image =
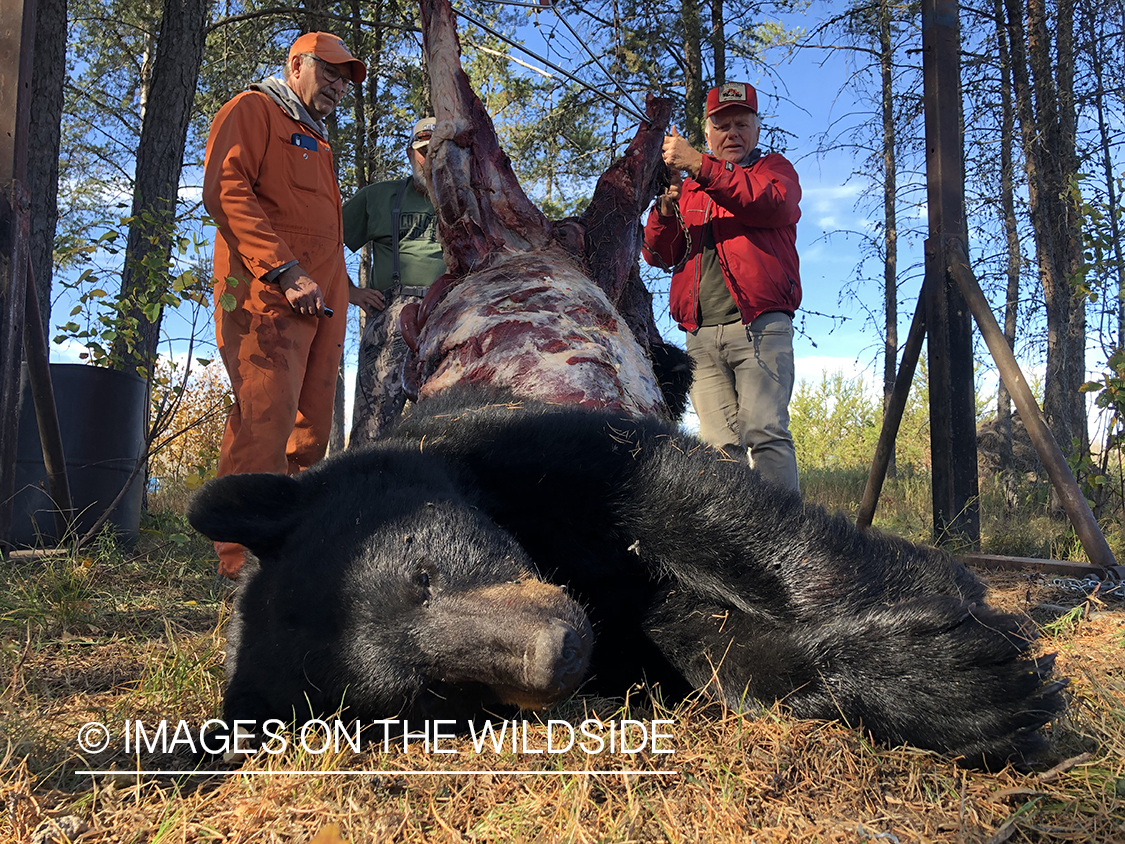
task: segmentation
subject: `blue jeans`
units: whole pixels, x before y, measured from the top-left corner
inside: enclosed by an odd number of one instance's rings
[[[788,407],[795,381],[792,319],[784,313],[770,312],[757,317],[747,327],[738,322],[723,325],[703,327],[696,334],[686,335],[686,349],[696,364],[690,397],[700,422],[700,437],[710,445],[721,448],[729,454],[748,455],[750,462],[767,480],[799,492],[796,456],[789,425]]]

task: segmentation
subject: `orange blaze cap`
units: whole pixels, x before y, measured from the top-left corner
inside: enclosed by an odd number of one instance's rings
[[[331,33],[323,32],[309,32],[298,37],[289,50],[289,61],[296,55],[309,53],[331,64],[350,66],[352,82],[359,84],[365,80],[367,73],[365,64],[354,57],[348,49],[343,40]]]

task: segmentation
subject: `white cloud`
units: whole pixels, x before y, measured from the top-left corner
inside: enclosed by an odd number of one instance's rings
[[[68,339],[59,345],[49,340],[49,355],[51,363],[82,363],[86,361],[79,356],[87,351],[85,347],[80,343],[72,339]]]
[[[802,206],[811,210],[830,210],[844,201],[853,203],[861,191],[861,186],[856,184],[834,185],[823,183],[810,184],[802,182],[802,195],[801,202]]]

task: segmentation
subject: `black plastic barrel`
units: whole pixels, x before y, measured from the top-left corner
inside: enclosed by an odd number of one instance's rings
[[[120,492],[132,472],[143,449],[145,420],[146,382],[137,375],[81,364],[51,364],[50,368],[73,506],[78,514],[74,532],[82,536]],[[18,546],[54,545],[60,541],[55,527],[55,509],[46,487],[46,473],[32,397],[25,377],[19,430],[12,540]],[[109,520],[126,544],[137,541],[145,475],[142,469]]]

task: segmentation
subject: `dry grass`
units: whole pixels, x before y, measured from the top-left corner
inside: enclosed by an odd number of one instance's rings
[[[201,777],[132,775],[137,769],[190,770],[188,754],[127,756],[118,739],[104,754],[82,755],[77,744],[78,728],[87,721],[102,721],[120,738],[126,720],[184,719],[196,727],[220,711],[222,625],[229,597],[213,590],[207,549],[195,544],[146,551],[129,560],[110,547],[80,560],[19,564],[0,576],[0,841],[26,842],[73,817],[82,842],[310,842],[427,842],[436,841],[537,842],[755,841],[760,842],[1125,842],[1125,602],[1062,591],[1041,575],[987,573],[995,603],[1030,616],[1043,631],[1043,649],[1059,651],[1058,672],[1071,678],[1072,705],[1066,717],[1052,728],[1053,771],[984,773],[960,770],[949,761],[914,749],[876,747],[845,725],[792,720],[777,710],[744,717],[695,701],[667,711],[652,703],[577,699],[550,716],[576,722],[587,716],[673,719],[674,755],[474,753],[469,738],[448,742],[458,753],[439,756],[418,749],[314,754],[294,750],[247,765],[272,773]],[[674,771],[656,776],[558,772],[571,770]],[[528,747],[543,747],[546,727],[533,723]],[[111,767],[122,773],[92,778],[76,771]],[[543,772],[535,775],[499,773],[516,769]],[[437,772],[491,771],[477,776]]]

